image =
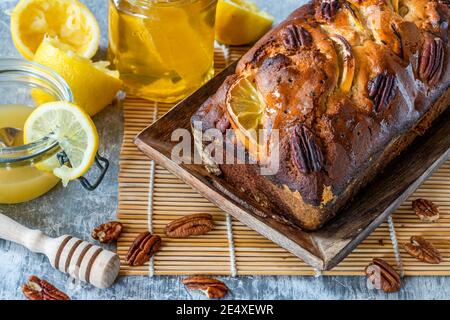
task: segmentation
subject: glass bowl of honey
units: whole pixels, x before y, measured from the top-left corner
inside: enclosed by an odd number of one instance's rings
[[[45,138],[32,144],[24,144],[22,131],[25,121],[37,105],[35,95],[45,93],[46,97],[50,98],[49,101],[64,101],[73,102],[73,95],[65,80],[52,70],[38,64],[18,59],[0,59],[0,204],[13,204],[32,200],[46,193],[58,184],[60,180],[51,173],[39,169],[39,163],[57,155],[61,150],[58,143]]]

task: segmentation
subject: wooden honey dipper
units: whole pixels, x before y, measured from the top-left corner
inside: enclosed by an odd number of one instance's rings
[[[1,214],[0,215],[0,238],[20,244],[24,246],[33,252],[45,254],[53,267],[67,274],[76,279],[87,282],[99,288],[108,288],[113,284],[118,275],[120,262],[119,257],[114,253],[97,246],[71,236],[65,235],[58,238],[50,238],[41,231],[28,229],[15,221]]]

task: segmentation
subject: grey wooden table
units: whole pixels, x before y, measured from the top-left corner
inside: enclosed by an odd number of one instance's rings
[[[58,187],[42,198],[25,204],[10,206],[0,205],[0,212],[13,218],[31,228],[39,229],[53,236],[71,234],[84,239],[89,239],[89,234],[93,227],[115,217],[117,205],[117,192],[118,160],[123,129],[120,106],[112,106],[94,118],[101,137],[101,152],[112,160],[112,166],[104,182],[97,191],[90,193],[85,191],[76,183],[72,183],[68,188]],[[178,277],[120,277],[115,285],[107,290],[99,290],[87,285],[78,283],[53,270],[43,256],[26,251],[23,247],[0,240],[0,299],[23,299],[20,287],[30,274],[43,277],[65,291],[74,299],[204,299],[201,294],[187,292]],[[230,299],[424,299],[433,299],[450,298],[450,278],[440,277],[407,277],[403,289],[398,293],[387,295],[367,288],[365,277],[255,277],[224,278],[231,290]],[[18,0],[0,0],[0,57],[19,57],[10,38],[8,13]],[[273,14],[277,20],[281,20],[304,1],[300,0],[258,0],[260,6]],[[107,46],[106,32],[108,0],[84,0],[98,18],[103,31],[102,44],[103,49]]]

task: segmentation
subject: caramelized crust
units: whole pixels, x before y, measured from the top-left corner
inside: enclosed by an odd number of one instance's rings
[[[269,177],[259,176],[254,165],[224,165],[219,166],[226,179],[265,207],[267,212],[287,219],[307,229],[316,229],[333,216],[356,192],[379,172],[395,157],[446,108],[450,99],[447,92],[450,82],[448,28],[450,13],[448,1],[423,0],[315,0],[293,12],[287,19],[262,38],[239,62],[235,75],[229,77],[220,89],[198,111],[193,120],[203,122],[203,129],[218,128],[223,132],[230,127],[226,109],[226,95],[230,86],[240,75],[254,75],[257,88],[266,103],[264,127],[268,129],[279,129],[281,161],[279,173]],[[299,137],[310,137],[313,153],[296,148],[292,140]],[[321,159],[320,167],[310,159]]]

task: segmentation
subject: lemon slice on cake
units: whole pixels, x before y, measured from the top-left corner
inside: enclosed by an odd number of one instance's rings
[[[245,0],[219,0],[217,7],[216,24],[216,39],[220,42],[227,45],[244,45],[256,42],[261,37],[271,28],[274,19],[266,12],[259,10],[255,3]]]
[[[93,163],[98,149],[99,140],[97,131],[93,122],[87,113],[77,106],[67,102],[51,102],[42,105],[34,110],[25,122],[24,129],[24,139],[25,143],[31,143],[46,137],[58,142],[60,146],[67,156],[71,166],[67,165],[60,166],[55,156],[39,164],[38,169],[45,171],[52,171],[54,175],[61,179],[65,187],[71,181],[77,179],[85,174],[89,169]]]
[[[100,29],[97,21],[95,17],[87,7],[78,0],[21,0],[14,9],[11,16],[11,33],[14,44],[20,53],[27,59],[31,60],[46,35],[57,38],[62,42],[71,47],[71,49],[79,55],[86,58],[92,58],[98,50],[100,39]]]
[[[256,87],[253,77],[244,77],[239,78],[231,87],[227,95],[226,104],[231,125],[237,137],[251,155],[258,158],[261,150],[260,131],[263,127],[262,120],[265,108],[265,102]]]

